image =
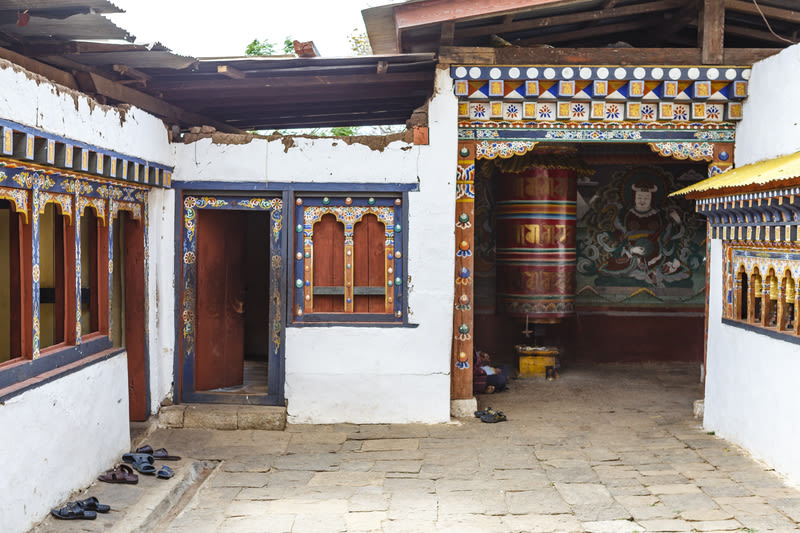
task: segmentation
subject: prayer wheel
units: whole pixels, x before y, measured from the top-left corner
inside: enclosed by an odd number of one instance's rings
[[[531,322],[554,323],[574,313],[576,246],[576,201],[577,179],[576,170],[569,168],[548,168],[536,166],[516,173],[506,172],[496,174],[496,268],[497,308],[499,313],[517,317],[528,317]]]

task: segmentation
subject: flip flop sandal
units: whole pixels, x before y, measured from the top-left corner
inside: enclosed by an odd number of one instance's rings
[[[179,456],[173,456],[168,453],[166,449],[162,448],[155,450],[149,445],[146,445],[136,449],[136,453],[148,454],[152,455],[155,459],[171,461],[177,461],[182,458]]]
[[[482,422],[491,423],[495,423],[500,422],[508,420],[507,419],[506,415],[499,411],[491,413],[487,413],[480,417]]]
[[[474,414],[476,418],[481,418],[483,415],[496,413],[497,412],[490,407],[488,407],[484,410],[475,411]]]
[[[155,458],[151,454],[141,453],[127,453],[122,456],[123,461],[130,464],[139,463],[148,463],[152,465],[155,462]]]
[[[101,504],[96,497],[92,496],[84,500],[80,500],[76,502],[79,506],[85,510],[98,512],[99,513],[107,513],[111,510],[109,505]]]
[[[125,464],[121,464],[113,469],[107,471],[99,476],[98,475],[98,480],[109,483],[138,484],[138,477],[129,466]]]
[[[94,520],[97,516],[96,512],[83,509],[77,502],[68,502],[65,506],[59,509],[52,509],[51,514],[56,518],[64,520],[83,519]]]
[[[174,476],[174,471],[169,467],[165,465],[162,465],[160,469],[158,471],[156,475],[159,478],[164,479],[168,479]]]

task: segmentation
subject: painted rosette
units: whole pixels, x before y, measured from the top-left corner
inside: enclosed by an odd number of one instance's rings
[[[574,313],[576,251],[575,247],[576,225],[576,171],[572,169],[535,167],[516,173],[505,172],[497,174],[497,213],[496,218],[497,240],[496,254],[497,262],[497,307],[499,313],[519,317],[528,316],[532,322],[554,322]]]

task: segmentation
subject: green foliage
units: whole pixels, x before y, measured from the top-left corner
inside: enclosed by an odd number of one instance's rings
[[[371,55],[372,51],[367,34],[364,32],[359,32],[358,28],[354,28],[347,37],[351,48],[358,56]]]
[[[336,136],[352,136],[357,134],[356,127],[351,126],[349,127],[335,127],[331,128],[331,135]]]
[[[246,46],[245,55],[250,56],[267,56],[283,54],[294,54],[293,38],[287,36],[284,40],[281,52],[277,52],[277,44],[272,42],[268,39],[259,40],[255,39]]]

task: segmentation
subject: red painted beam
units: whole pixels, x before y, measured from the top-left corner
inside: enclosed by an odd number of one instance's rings
[[[474,17],[488,15],[550,4],[555,4],[563,2],[563,0],[487,0],[480,2],[473,0],[430,0],[426,1],[408,4],[402,4],[395,7],[395,19],[397,30],[440,23],[446,21],[462,20]]]

